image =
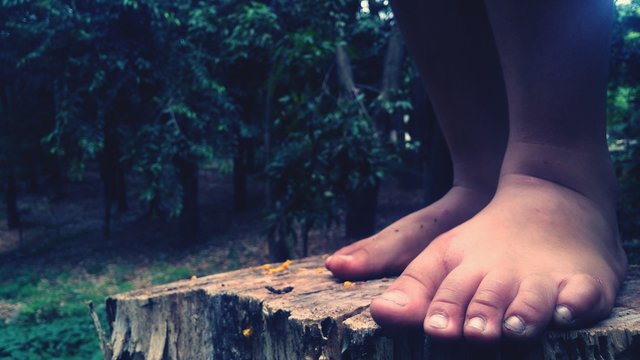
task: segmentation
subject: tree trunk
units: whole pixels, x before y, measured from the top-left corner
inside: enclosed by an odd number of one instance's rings
[[[303,256],[305,257],[309,256],[309,234],[314,225],[313,222],[305,220],[301,225],[301,237],[303,245]]]
[[[39,161],[34,158],[32,158],[29,167],[27,171],[28,185],[29,191],[33,193],[37,192],[39,189],[39,173],[38,168],[35,164]]]
[[[20,229],[21,225],[20,216],[17,203],[17,186],[15,176],[13,171],[14,170],[10,168],[7,175],[7,184],[5,196],[6,201],[7,219],[7,225],[9,229]]]
[[[112,333],[106,348],[114,360],[135,359],[163,360],[186,359],[234,359],[245,360],[302,359],[350,360],[432,359],[535,360],[565,359],[570,360],[613,359],[627,360],[640,359],[640,304],[638,300],[640,285],[640,268],[632,266],[610,317],[588,328],[568,331],[547,331],[538,339],[526,343],[505,341],[490,345],[475,345],[464,341],[438,342],[424,334],[421,329],[402,331],[382,329],[372,320],[369,310],[370,302],[387,288],[393,279],[381,279],[351,283],[337,282],[323,266],[324,258],[314,257],[295,261],[291,264],[276,264],[187,280],[110,297],[106,307],[107,317]]]
[[[182,189],[182,212],[180,216],[180,229],[182,241],[180,245],[186,247],[197,243],[198,227],[198,167],[196,163],[190,160],[180,158],[176,160],[176,165]]]
[[[346,236],[347,240],[361,239],[372,235],[375,230],[375,225],[377,201],[379,186],[377,183],[374,185],[364,186],[348,193],[347,195],[346,230]]]
[[[49,184],[52,184],[53,191],[52,200],[59,200],[64,198],[67,194],[67,180],[63,173],[65,172],[62,167],[61,160],[56,156],[52,156],[44,163],[45,171],[47,178]]]
[[[111,221],[112,209],[116,197],[117,183],[118,159],[115,141],[115,131],[109,121],[107,121],[104,126],[104,149],[100,161],[100,173],[103,186],[103,199],[104,213],[103,234],[105,238],[109,238]]]
[[[242,211],[247,209],[247,179],[246,156],[247,144],[249,140],[239,137],[236,153],[233,162],[233,185],[234,207],[236,211]]]
[[[346,96],[354,100],[358,92],[353,79],[353,73],[349,57],[342,45],[339,45],[336,50],[336,65],[337,73],[339,81]]]
[[[108,90],[103,98],[98,99],[97,112],[96,116],[98,124],[102,124],[104,140],[104,147],[101,162],[101,176],[104,188],[104,226],[103,231],[105,238],[110,237],[111,213],[114,202],[117,200],[118,190],[119,152],[117,128],[118,128],[118,109],[113,108],[121,89],[132,76],[129,72],[127,74],[118,78],[110,89]]]
[[[118,207],[118,211],[122,213],[128,211],[128,205],[126,191],[126,180],[125,171],[122,164],[118,163],[117,169],[116,186],[116,194]]]
[[[275,262],[282,261],[292,258],[291,248],[287,242],[286,237],[276,233],[276,231],[270,231],[267,236],[268,240],[269,250],[270,259]]]
[[[247,173],[252,174],[256,171],[255,156],[255,137],[254,139],[253,137],[246,140],[246,158],[245,165]]]
[[[346,196],[347,205],[346,214],[346,230],[345,235],[347,240],[360,239],[371,235],[375,229],[376,210],[378,190],[378,183],[374,185],[362,185],[356,189],[348,190]],[[346,96],[358,102],[364,115],[368,116],[366,109],[362,103],[357,99],[358,90],[355,86],[350,60],[347,54],[342,46],[338,46],[336,53],[336,60],[338,77]],[[373,128],[376,128],[375,124],[371,119]]]
[[[404,45],[402,36],[398,28],[394,27],[390,35],[384,62],[382,85],[380,96],[383,101],[394,101],[396,97],[394,93],[399,89],[402,78],[402,71],[405,52],[404,51]],[[394,133],[395,142],[398,144],[400,149],[404,149],[405,137],[405,126],[402,112],[396,110],[391,114],[386,113],[386,111],[380,111],[381,115],[378,121],[383,124],[380,128],[389,129]]]
[[[271,127],[272,103],[276,84],[274,80],[275,66],[275,60],[271,59],[269,74],[267,81],[264,102],[264,112],[262,120],[264,159],[264,166],[265,170],[269,166],[271,158]],[[290,249],[285,240],[278,236],[275,231],[270,231],[267,236],[268,245],[270,258],[274,261],[280,261],[285,260],[290,257]],[[264,190],[265,200],[265,207],[272,210],[274,206],[273,199],[272,181],[271,183],[269,176],[265,176]]]

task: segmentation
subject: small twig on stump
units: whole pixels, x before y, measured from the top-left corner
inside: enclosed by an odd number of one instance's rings
[[[99,339],[100,343],[100,347],[104,355],[104,359],[111,359],[113,350],[110,345],[107,341],[99,319],[94,309],[93,301],[89,301],[88,304],[90,316],[92,317]]]

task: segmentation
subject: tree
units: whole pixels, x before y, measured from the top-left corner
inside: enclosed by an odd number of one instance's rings
[[[640,135],[640,2],[635,0],[627,4],[618,5],[618,14],[614,24],[610,78],[608,96],[608,139],[622,193],[619,202],[619,221],[623,238],[635,238],[640,236],[640,222],[637,215],[639,211],[640,197]]]

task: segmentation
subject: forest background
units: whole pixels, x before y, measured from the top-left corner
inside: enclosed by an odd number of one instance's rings
[[[451,166],[428,96],[407,53],[386,0],[285,1],[47,0],[2,0],[0,7],[0,185],[3,195],[0,201],[0,359],[98,359],[101,355],[85,302],[95,301],[101,314],[105,295],[258,263],[327,252],[370,233],[441,196],[451,179]],[[620,184],[619,218],[625,247],[634,263],[640,256],[640,0],[618,1],[612,45],[612,57],[608,99],[608,137]]]

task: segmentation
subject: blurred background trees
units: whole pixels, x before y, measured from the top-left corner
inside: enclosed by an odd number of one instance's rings
[[[613,33],[611,70],[608,95],[608,134],[611,152],[620,184],[619,221],[624,239],[640,238],[640,232],[640,116],[640,1],[634,0],[618,1],[618,11]]]
[[[19,196],[22,191],[45,186],[57,197],[65,196],[65,184],[82,178],[92,165],[98,169],[102,185],[103,234],[109,236],[113,211],[126,212],[132,200],[143,202],[149,217],[178,217],[181,225],[180,247],[195,244],[199,239],[198,224],[199,172],[204,168],[230,173],[235,211],[259,207],[266,213],[265,232],[272,257],[277,260],[308,252],[309,231],[337,225],[345,226],[345,238],[354,239],[374,233],[377,194],[383,177],[396,176],[404,187],[423,191],[426,205],[445,191],[452,176],[447,153],[425,91],[404,48],[387,0],[351,1],[242,1],[88,0],[4,0],[0,8],[0,180],[4,194],[4,215],[10,228],[20,228]],[[625,238],[639,237],[640,159],[638,140],[640,136],[640,2],[620,4],[614,33],[609,101],[609,138],[623,192],[620,217]],[[246,191],[249,177],[262,183],[264,197],[251,203]]]
[[[99,306],[106,295],[268,261],[267,248],[273,260],[329,251],[349,240],[366,236],[407,212],[434,201],[447,190],[451,180],[450,160],[425,90],[406,51],[386,0],[287,1],[283,0],[1,0],[0,9],[0,274],[0,359],[102,359],[84,301],[91,299]],[[632,263],[640,262],[640,0],[616,0],[618,11],[613,33],[611,72],[608,96],[608,138],[621,188],[619,214],[622,236]]]

